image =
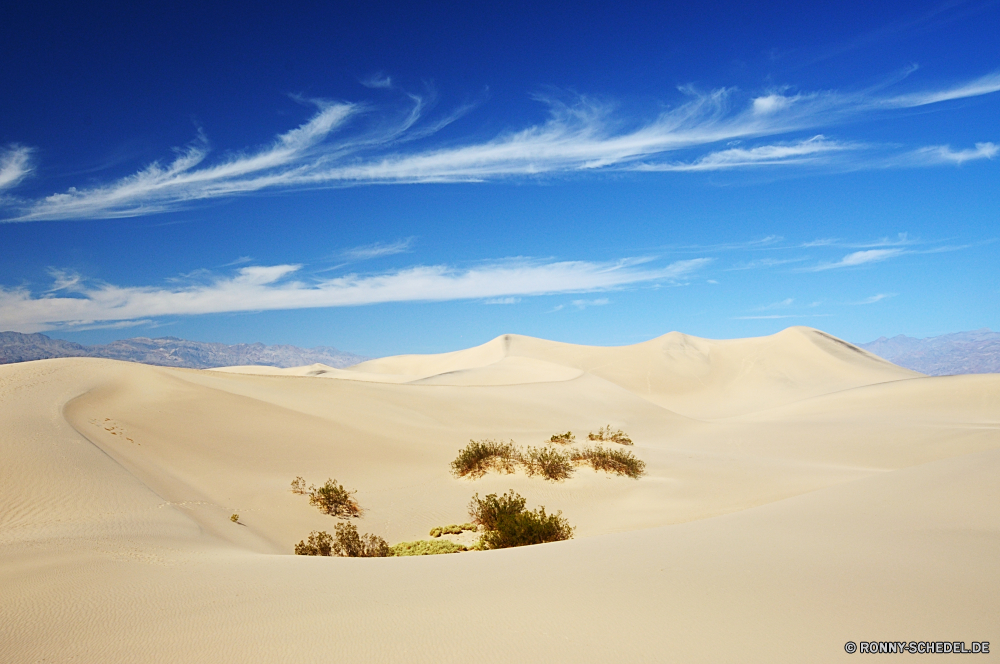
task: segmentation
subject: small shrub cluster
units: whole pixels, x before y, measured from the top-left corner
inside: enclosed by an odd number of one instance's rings
[[[570,454],[562,452],[553,447],[544,447],[538,448],[529,446],[520,456],[521,463],[528,476],[540,475],[550,481],[561,481],[569,478],[573,474],[574,469]]]
[[[409,542],[402,542],[392,546],[390,555],[395,556],[412,556],[433,555],[455,553],[469,550],[468,548],[459,544],[446,540],[420,540]]]
[[[469,503],[469,513],[473,523],[482,527],[484,531],[477,548],[486,549],[497,549],[529,545],[571,539],[574,530],[561,515],[561,511],[554,514],[546,514],[544,506],[532,511],[525,510],[526,500],[512,490],[501,496],[490,494],[481,500],[477,493]]]
[[[513,441],[506,443],[491,440],[471,441],[451,464],[452,472],[456,477],[482,478],[490,469],[509,474],[519,465],[528,476],[539,475],[549,481],[558,482],[571,478],[576,466],[589,465],[596,471],[600,470],[637,479],[645,473],[645,463],[629,452],[604,448],[600,445],[562,451],[554,445],[570,445],[576,440],[571,431],[551,436],[550,446],[518,448]],[[609,425],[587,435],[590,440],[614,442],[623,445],[633,445],[631,439],[621,430],[613,430]]]
[[[335,527],[335,536],[331,536],[327,531],[312,531],[307,540],[299,542],[294,549],[296,555],[355,557],[385,557],[393,555],[389,546],[382,537],[372,534],[360,535],[354,525],[349,523],[338,523]]]
[[[572,444],[575,440],[575,436],[570,430],[565,433],[560,433],[552,435],[548,442],[554,444],[563,444],[561,445]]]
[[[240,518],[238,514],[235,513],[231,515],[230,520],[234,523],[239,523],[239,518]]]
[[[306,541],[300,541],[294,548],[295,555],[326,556],[332,556],[332,550],[333,538],[327,531],[312,531]]]
[[[291,491],[297,494],[309,496],[309,504],[319,508],[321,512],[340,518],[360,517],[363,511],[353,496],[357,490],[348,490],[333,479],[328,479],[326,483],[318,488],[313,484],[306,488],[304,478],[296,477],[291,484]]]
[[[612,431],[610,424],[599,429],[597,433],[591,432],[588,435],[588,439],[592,441],[612,442],[623,445],[632,445],[633,443],[629,436],[620,429]]]
[[[429,533],[430,536],[436,538],[440,537],[444,534],[460,534],[465,531],[476,531],[478,527],[471,523],[466,523],[459,525],[453,524],[446,526],[432,528]]]
[[[463,449],[459,451],[458,457],[451,463],[452,473],[458,477],[469,476],[474,479],[480,478],[491,470],[508,474],[514,473],[516,465],[519,461],[519,452],[512,441],[508,443],[488,439],[480,441],[470,440],[469,444]]]
[[[573,462],[578,465],[589,465],[596,471],[602,470],[608,472],[637,479],[645,473],[645,462],[636,458],[630,451],[610,449],[598,446],[587,446],[583,448],[571,451],[570,455]]]

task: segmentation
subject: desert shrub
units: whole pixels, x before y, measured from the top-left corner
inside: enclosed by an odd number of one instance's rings
[[[616,430],[612,430],[610,424],[599,429],[597,433],[591,432],[588,435],[588,439],[592,441],[597,441],[612,442],[624,445],[632,445],[632,439],[620,429]]]
[[[457,477],[469,476],[474,479],[478,479],[491,470],[508,474],[513,473],[519,460],[519,452],[512,440],[508,443],[487,439],[480,441],[470,440],[469,444],[461,450],[455,460],[451,463],[452,473]]]
[[[545,447],[537,448],[529,446],[520,458],[522,464],[528,476],[540,475],[550,481],[561,481],[570,477],[574,470],[570,454],[562,452],[553,447]]]
[[[593,447],[589,446],[570,452],[571,460],[578,465],[589,465],[596,471],[601,470],[636,479],[642,476],[645,472],[645,462],[635,457],[632,453],[627,451],[610,449],[598,445]]]
[[[483,526],[484,531],[477,548],[492,549],[507,548],[570,539],[574,530],[562,516],[560,511],[554,514],[547,514],[543,506],[531,512],[525,510],[526,500],[512,490],[506,494],[499,496],[491,494],[482,499],[475,495],[469,505],[469,512],[473,522]]]
[[[526,499],[511,490],[506,494],[500,495],[490,494],[481,500],[477,493],[471,500],[468,506],[469,515],[473,524],[480,526],[485,530],[490,530],[494,528],[502,517],[519,514],[524,511]]]
[[[317,507],[326,514],[341,518],[360,517],[363,512],[353,496],[357,491],[350,491],[332,479],[328,479],[324,485],[318,488],[311,486],[308,491],[309,503]]]
[[[429,535],[436,538],[444,534],[460,534],[465,531],[474,531],[478,529],[474,524],[468,523],[460,525],[453,524],[446,526],[431,528]]]
[[[239,515],[235,513],[231,515],[230,520],[235,523],[239,523]]]
[[[291,491],[296,494],[303,495],[307,494],[307,491],[303,477],[297,476],[291,483]]]
[[[338,523],[335,527],[335,537],[331,547],[333,555],[344,557],[385,557],[390,555],[390,547],[383,538],[373,534],[359,535],[356,527],[349,523]]]
[[[332,551],[333,537],[325,531],[314,531],[310,533],[307,541],[300,541],[294,548],[295,555],[328,556],[332,556]]]
[[[565,433],[560,433],[552,435],[549,442],[555,444],[572,444],[575,440],[575,436],[570,430]]]
[[[439,540],[435,541],[423,540],[399,543],[390,547],[390,555],[395,556],[408,556],[429,555],[446,554],[467,551],[467,547],[455,543],[448,540]]]

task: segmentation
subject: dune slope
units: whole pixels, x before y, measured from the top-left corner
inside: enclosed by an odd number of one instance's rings
[[[0,661],[191,662],[312,661],[333,655],[361,661],[624,661],[839,661],[847,639],[996,640],[1000,598],[1000,376],[925,377],[902,370],[815,330],[795,328],[763,339],[712,341],[672,334],[625,348],[589,348],[508,335],[466,352],[376,360],[348,369],[196,371],[78,358],[0,366],[0,589]],[[514,488],[534,504],[561,510],[579,530],[572,541],[521,549],[417,558],[354,560],[289,556],[296,540],[336,523],[287,489],[298,474],[317,484],[332,476],[354,489],[366,513],[356,524],[393,542],[424,538],[432,526],[464,521],[469,496]],[[628,430],[649,473],[638,481],[582,470],[562,484],[516,474],[471,481],[451,478],[447,465],[469,438],[495,437],[537,446],[557,431],[573,430],[580,437],[606,423]]]

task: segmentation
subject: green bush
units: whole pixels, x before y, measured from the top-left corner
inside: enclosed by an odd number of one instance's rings
[[[332,479],[328,479],[324,485],[318,488],[312,486],[307,490],[310,505],[318,507],[323,513],[340,518],[360,517],[363,511],[353,497],[356,491],[350,491]]]
[[[477,548],[496,549],[529,545],[570,539],[574,530],[562,516],[560,511],[554,514],[546,514],[544,506],[532,511],[525,511],[526,500],[512,490],[501,496],[492,493],[481,499],[475,494],[469,505],[469,512],[473,522],[483,526],[484,532]]]
[[[513,441],[506,443],[488,439],[480,441],[470,440],[469,444],[461,450],[455,460],[451,463],[452,473],[457,477],[469,476],[474,479],[478,479],[491,470],[508,474],[513,473],[519,460],[519,453]]]
[[[390,555],[395,556],[408,556],[429,555],[446,554],[467,551],[467,547],[455,543],[448,540],[439,540],[435,541],[423,540],[407,542],[399,543],[390,547]]]
[[[326,556],[332,556],[332,551],[333,537],[325,531],[312,531],[309,536],[307,541],[300,541],[294,548],[295,555]]]
[[[632,445],[632,439],[620,429],[613,431],[609,425],[599,429],[597,433],[592,432],[588,434],[588,440],[595,441],[613,442],[623,445]]]
[[[524,511],[526,499],[511,490],[506,494],[502,495],[490,494],[481,500],[477,494],[472,498],[468,506],[469,515],[473,524],[480,526],[485,530],[491,530],[495,528],[498,522],[502,517],[519,514]]]
[[[444,534],[460,534],[465,531],[474,531],[478,528],[474,524],[466,523],[467,524],[457,525],[453,524],[447,526],[431,528],[429,535],[436,538]]]
[[[565,433],[553,434],[548,442],[555,444],[572,444],[575,440],[575,436],[570,430]]]
[[[337,523],[335,527],[336,536],[332,545],[332,551],[334,555],[345,557],[385,557],[391,555],[390,548],[384,539],[374,534],[359,535],[356,527],[349,523]]]
[[[525,471],[528,476],[540,475],[550,481],[561,481],[567,479],[573,474],[574,470],[570,455],[552,447],[535,448],[529,446],[520,458]]]
[[[608,449],[598,445],[593,447],[589,446],[577,450],[573,450],[570,454],[571,460],[578,465],[589,465],[596,471],[601,470],[636,479],[642,476],[645,472],[645,462],[636,458],[630,451]]]

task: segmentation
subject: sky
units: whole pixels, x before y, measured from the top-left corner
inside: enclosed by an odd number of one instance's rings
[[[0,328],[89,343],[139,336],[171,336],[203,341],[330,346],[368,356],[456,350],[511,332],[593,346],[637,343],[675,330],[711,339],[758,336],[805,324],[857,343],[898,334],[922,337],[1000,324],[1000,2],[657,3],[376,2],[311,3],[7,3],[0,29]]]

